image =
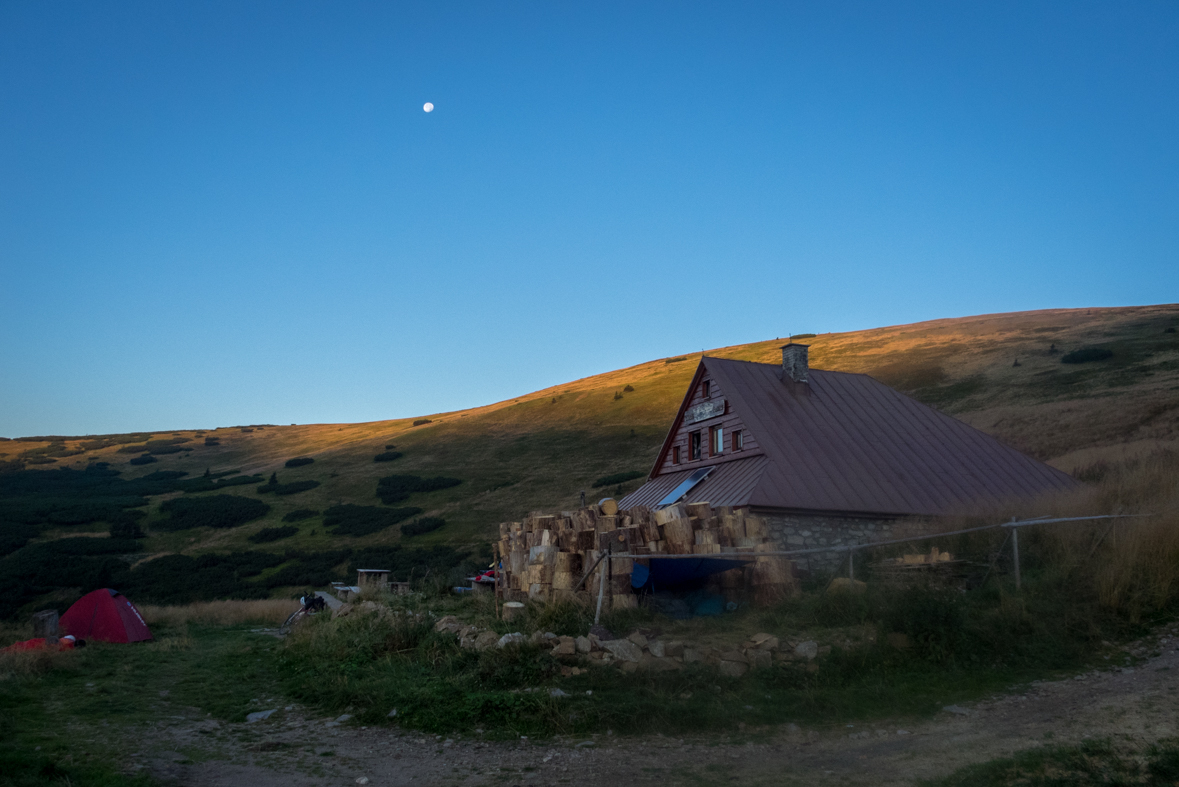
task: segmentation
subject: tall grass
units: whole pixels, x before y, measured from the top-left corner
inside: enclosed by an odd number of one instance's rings
[[[191,623],[204,625],[233,626],[249,623],[282,624],[301,604],[295,599],[265,599],[261,600],[222,600],[174,606],[140,605],[139,610],[148,624],[162,624],[171,627],[180,627]]]

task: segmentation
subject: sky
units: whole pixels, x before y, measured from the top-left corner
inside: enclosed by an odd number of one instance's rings
[[[368,2],[0,2],[0,436],[87,434],[270,423],[358,422],[427,414],[484,404],[660,357],[805,332],[845,331],[980,313],[1179,302],[1179,5],[1172,2],[664,3]]]

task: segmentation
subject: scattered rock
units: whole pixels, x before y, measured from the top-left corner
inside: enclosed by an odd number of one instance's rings
[[[387,718],[393,718],[397,717],[398,713],[398,709],[394,708],[387,714]]]
[[[742,661],[721,660],[718,666],[720,673],[726,677],[739,678],[743,676],[749,669],[749,665]]]
[[[368,777],[362,776],[355,780],[355,783],[359,785],[367,785],[370,781]]]
[[[520,632],[513,632],[502,636],[496,641],[495,646],[502,649],[511,645],[521,645],[527,642],[527,638]]]
[[[349,721],[353,718],[351,714],[343,714],[335,719],[336,722],[343,723]]]
[[[575,641],[575,646],[578,653],[585,654],[590,654],[592,647],[592,643],[588,637],[578,636]]]
[[[753,668],[758,669],[763,669],[772,667],[773,663],[773,655],[770,650],[755,649],[746,651],[746,659]]]
[[[666,655],[666,651],[664,643],[658,640],[654,640],[649,642],[647,646],[648,650],[653,657],[663,659]]]
[[[570,656],[575,655],[577,649],[575,638],[568,636],[562,636],[557,638],[552,652],[554,656]]]
[[[953,714],[966,716],[970,714],[969,710],[960,706],[955,705],[943,706],[943,711],[945,711]]]
[[[628,634],[627,639],[641,649],[646,648],[648,644],[648,640],[644,635],[637,631]]]
[[[819,648],[815,641],[807,641],[797,645],[794,650],[795,655],[810,661],[814,660],[818,656]]]
[[[264,720],[268,718],[277,711],[277,708],[268,710],[255,712],[248,714],[246,718],[246,723],[253,723]]]
[[[569,695],[565,692],[559,688],[554,688],[549,691],[549,696],[555,698],[559,698],[568,697]]]
[[[482,632],[475,638],[473,646],[476,651],[486,651],[496,646],[500,638],[494,631],[487,630]]]
[[[602,647],[616,658],[625,662],[636,664],[642,659],[642,651],[636,644],[629,640],[625,639],[614,639],[601,642]]]

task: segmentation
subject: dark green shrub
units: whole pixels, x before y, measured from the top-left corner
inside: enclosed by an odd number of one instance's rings
[[[628,384],[623,388],[624,393],[625,392],[633,392],[635,389],[632,385]]]
[[[396,448],[397,447],[393,444],[389,444],[385,445],[385,450],[392,450]]]
[[[377,496],[386,504],[390,504],[404,500],[414,493],[435,491],[456,486],[463,482],[459,479],[443,477],[426,478],[410,475],[393,475],[382,478],[378,481]]]
[[[137,522],[130,520],[123,520],[111,524],[109,532],[112,540],[119,539],[137,539],[144,538],[145,534],[141,527]]]
[[[592,488],[597,488],[620,484],[644,476],[645,473],[638,471],[625,471],[601,477],[593,482]]]
[[[386,451],[375,456],[373,462],[383,462],[395,460],[403,456],[403,453],[395,451]]]
[[[156,525],[157,529],[170,531],[190,529],[196,527],[232,528],[260,518],[270,511],[270,507],[264,503],[254,499],[225,494],[205,497],[192,498],[186,497],[172,499],[164,502],[160,508],[161,513],[169,514],[169,518]]]
[[[215,437],[205,437],[204,442],[205,446],[216,446],[220,444],[219,438]]]
[[[285,466],[289,468],[304,466],[314,463],[314,458],[310,457],[298,457],[286,461]]]
[[[158,460],[153,456],[149,454],[145,454],[141,456],[133,458],[129,461],[129,464],[134,465],[144,465],[157,462]]]
[[[688,359],[685,357],[677,357],[675,358],[665,359],[664,364],[671,364],[681,362]]]
[[[207,475],[175,483],[176,488],[188,493],[195,493],[213,491],[224,488],[242,485],[256,484],[261,480],[261,476],[253,475],[248,476],[236,475],[225,479],[223,473]]]
[[[803,333],[799,334],[795,334],[790,337],[791,340],[807,339],[816,337],[816,334],[812,333]]]
[[[403,536],[414,536],[434,531],[443,527],[446,523],[444,519],[436,517],[422,517],[412,522],[401,525],[400,529]]]
[[[306,480],[297,482],[283,483],[270,483],[257,487],[257,493],[271,493],[282,496],[294,494],[312,489],[320,486],[320,482],[315,480]]]
[[[298,528],[293,526],[272,527],[263,528],[257,532],[249,536],[248,540],[253,543],[268,543],[290,537],[298,533]]]
[[[297,510],[290,512],[283,516],[282,521],[287,522],[295,522],[315,517],[319,515],[318,511],[310,509],[297,509]]]
[[[623,396],[622,392],[619,391],[615,392],[614,397],[613,397],[615,401],[620,400],[624,397]]]
[[[432,423],[432,419],[418,419],[412,422],[412,426],[418,426],[426,424]]]
[[[1061,362],[1068,364],[1078,364],[1103,360],[1113,356],[1113,352],[1107,348],[1097,347],[1089,347],[1076,350],[1062,355]]]
[[[344,504],[331,507],[324,512],[324,524],[334,535],[345,535],[362,536],[374,533],[399,523],[422,512],[422,509],[414,507],[388,509],[371,506],[362,506],[351,504]]]

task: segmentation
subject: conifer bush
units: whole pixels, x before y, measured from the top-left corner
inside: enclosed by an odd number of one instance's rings
[[[297,458],[290,459],[285,462],[285,466],[288,468],[293,468],[312,464],[315,460],[311,457],[299,457]]]
[[[334,535],[345,535],[362,536],[374,533],[399,523],[422,512],[422,509],[414,507],[400,508],[382,508],[374,506],[363,506],[352,504],[341,504],[327,509],[324,513],[324,524]]]
[[[157,529],[169,531],[183,530],[198,527],[227,528],[236,527],[265,516],[271,508],[266,504],[258,500],[232,495],[223,494],[204,497],[181,497],[165,501],[160,507],[161,513],[168,515],[167,519],[153,526]]]
[[[391,475],[378,480],[377,495],[386,505],[406,500],[411,494],[422,492],[429,492],[453,487],[462,483],[461,479],[444,477],[424,478],[412,475]]]
[[[1067,364],[1078,364],[1103,360],[1113,356],[1113,352],[1107,348],[1097,347],[1090,347],[1088,348],[1082,348],[1062,355],[1061,362]]]
[[[130,459],[128,464],[135,465],[144,465],[154,463],[158,461],[155,457],[149,454],[144,454],[144,455]]]
[[[423,534],[442,528],[446,523],[443,518],[435,517],[422,517],[411,522],[401,525],[400,530],[403,535],[408,537]]]
[[[293,526],[289,526],[272,527],[263,528],[248,537],[249,541],[256,544],[267,543],[290,537],[298,533],[298,528]]]
[[[379,454],[374,457],[374,462],[380,462],[393,461],[403,456],[403,453],[395,451],[387,451]]]
[[[283,516],[282,521],[287,522],[295,522],[300,521],[318,516],[320,512],[312,509],[296,509]]]

